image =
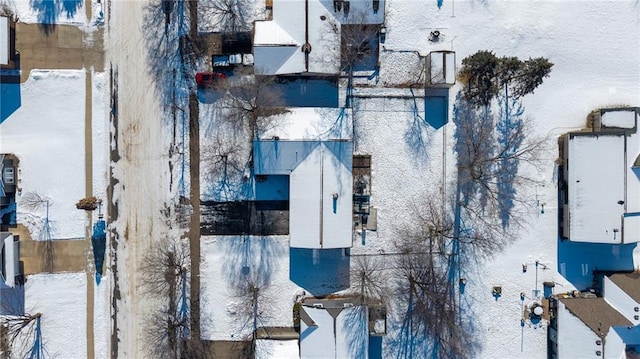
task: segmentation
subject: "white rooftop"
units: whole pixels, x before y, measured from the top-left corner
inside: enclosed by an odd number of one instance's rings
[[[293,74],[299,73],[330,74],[339,74],[340,67],[341,24],[352,24],[356,23],[379,24],[384,21],[384,1],[380,1],[380,10],[374,13],[372,9],[372,2],[367,0],[353,0],[349,2],[350,8],[348,15],[344,12],[344,8],[339,11],[335,9],[333,0],[274,0],[272,10],[273,16],[272,20],[255,22],[254,43],[254,61],[256,74],[268,75]],[[307,42],[312,48],[307,57],[303,48]]]
[[[301,309],[307,315],[301,314],[306,320],[301,319],[300,336],[300,350],[301,358],[316,358],[320,359],[335,358],[368,358],[368,315],[366,306],[354,306],[343,308],[331,308],[311,307],[303,305]]]
[[[265,132],[261,138],[270,139],[276,137],[283,139],[310,140],[351,139],[353,134],[352,117],[352,109],[348,108],[328,108],[306,107],[299,107],[297,108],[289,108],[288,112],[279,115],[277,120],[278,126]]]
[[[9,18],[5,16],[0,16],[0,65],[8,65],[9,63],[10,41]]]
[[[255,141],[254,146],[254,171],[256,175],[289,175],[289,208],[290,246],[294,248],[320,249],[325,248],[348,248],[352,246],[352,204],[353,186],[352,167],[353,145],[352,141],[293,141],[271,140],[269,141]]]
[[[608,127],[613,127],[629,129],[634,128],[636,124],[637,113],[634,108],[631,108],[627,110],[613,110],[611,111],[603,110],[601,117],[601,125]]]
[[[615,133],[589,134],[570,134],[567,143],[568,149],[568,174],[569,238],[574,241],[600,243],[631,243],[640,242],[640,169],[634,169],[633,164],[640,152],[640,137],[638,133],[629,134]],[[610,114],[606,117],[608,121],[618,120],[627,116]]]

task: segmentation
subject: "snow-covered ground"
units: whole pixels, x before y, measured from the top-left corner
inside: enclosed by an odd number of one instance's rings
[[[102,4],[99,0],[91,0],[91,5],[92,15],[90,20],[87,16],[87,10],[85,1],[30,0],[0,0],[0,4],[8,6],[17,16],[20,22],[29,23],[52,24],[57,24],[81,26],[89,25],[98,23],[102,21],[104,14]]]
[[[387,1],[386,40],[382,48],[379,84],[399,84],[414,80],[421,57],[435,50],[454,50],[459,67],[463,58],[480,50],[493,50],[497,56],[545,57],[555,64],[550,77],[531,95],[524,98],[525,116],[534,123],[534,134],[548,138],[548,148],[544,153],[544,165],[534,176],[540,183],[530,188],[521,189],[523,196],[529,199],[528,222],[506,250],[463,274],[467,280],[463,302],[471,303],[474,334],[481,345],[473,357],[546,358],[546,328],[521,324],[523,304],[529,303],[536,289],[542,292],[542,282],[556,282],[555,292],[564,292],[574,289],[559,273],[557,249],[557,172],[555,161],[558,156],[556,138],[564,132],[583,127],[588,113],[595,108],[620,105],[637,105],[640,97],[640,80],[639,53],[631,44],[640,43],[640,7],[635,1],[598,2],[516,1],[446,1],[439,10],[436,1]],[[355,100],[355,134],[356,152],[372,154],[372,205],[378,208],[378,231],[368,233],[365,246],[357,243],[353,251],[375,253],[389,248],[403,223],[412,221],[409,210],[419,203],[419,197],[449,181],[454,174],[453,124],[437,130],[424,125],[414,115],[414,101],[407,99],[362,99]],[[391,356],[393,339],[397,325],[392,321],[385,342],[385,352]],[[213,253],[216,247],[204,241],[203,256],[207,259],[222,255]],[[229,287],[217,286],[215,295],[207,288],[207,297],[222,298]],[[235,327],[227,314],[228,320],[216,321],[214,333],[232,333],[220,327],[226,322]],[[440,42],[429,42],[429,32],[440,30]],[[495,300],[491,292],[493,286],[502,286],[502,296]],[[450,90],[450,110],[460,85],[456,85]],[[290,290],[275,298],[287,302],[291,301]],[[211,271],[219,279],[218,271],[209,265],[203,271]],[[418,112],[424,112],[423,104],[417,103]],[[225,317],[221,308],[214,311]],[[398,317],[391,310],[390,319]]]
[[[521,291],[528,297],[546,281],[556,281],[556,293],[573,289],[558,273],[557,238],[556,136],[583,126],[590,110],[607,106],[638,105],[640,94],[640,55],[636,46],[640,41],[640,6],[637,1],[445,1],[440,10],[436,1],[390,0],[386,2],[386,39],[381,56],[380,85],[403,83],[411,79],[420,56],[432,50],[449,49],[456,51],[457,65],[465,57],[479,50],[492,50],[499,56],[546,57],[555,64],[550,77],[523,102],[537,135],[548,136],[550,149],[539,177],[543,184],[526,190],[532,204],[529,223],[507,249],[490,260],[479,264],[476,272],[466,274],[465,301],[473,302],[473,321],[482,350],[473,357],[545,358],[546,329],[519,326],[522,315]],[[141,240],[148,242],[165,233],[159,211],[163,203],[148,203],[149,198],[161,199],[167,188],[165,148],[158,103],[146,75],[141,24],[143,1],[113,2],[111,59],[120,64],[121,114],[120,130],[121,154],[129,162],[113,171],[126,187],[115,188],[120,214],[114,225],[122,236],[119,251],[128,261],[122,262],[120,280],[123,299],[119,302],[120,353],[124,356],[140,356],[143,349],[136,347],[144,305],[137,302],[136,285],[135,261],[143,247],[131,243]],[[84,71],[37,72],[21,88],[21,107],[0,126],[0,152],[15,152],[21,159],[22,191],[49,194],[54,202],[50,215],[57,225],[56,239],[84,236],[84,214],[73,206],[84,194],[84,150],[84,111]],[[413,220],[408,214],[420,195],[440,185],[443,178],[454,177],[453,124],[437,130],[416,124],[411,101],[400,99],[360,99],[355,101],[356,152],[372,154],[372,205],[378,208],[378,232],[368,232],[365,245],[357,243],[354,252],[377,252],[388,248],[402,223]],[[242,317],[242,302],[234,292],[247,271],[269,276],[263,325],[291,325],[291,305],[300,291],[290,272],[291,255],[286,238],[272,237],[263,253],[260,239],[250,239],[246,248],[227,248],[241,242],[242,238],[202,238],[203,313],[205,338],[240,339],[251,329]],[[86,351],[85,331],[86,325],[86,276],[80,273],[31,277],[27,283],[27,308],[43,312],[43,333],[60,332],[60,337],[45,339],[49,352],[65,357],[82,357]],[[94,193],[102,195],[107,184],[101,180],[107,169],[106,124],[96,117],[108,107],[108,84],[105,74],[94,74]],[[95,324],[109,321],[108,281],[96,289]],[[109,327],[95,327],[96,355],[108,352]],[[13,0],[22,21],[39,22],[28,1]],[[60,11],[57,22],[87,23],[83,4],[69,17]],[[395,324],[390,322],[384,351],[390,353]],[[236,254],[248,253],[247,262],[231,262],[231,249]],[[442,32],[439,44],[427,40],[432,29]],[[502,296],[496,300],[490,293],[492,285],[502,285]],[[38,217],[27,222],[27,214],[21,212],[18,220],[38,225]],[[459,85],[450,90],[451,107]],[[413,141],[420,132],[424,142]],[[542,264],[536,271],[535,260]]]
[[[3,122],[0,128],[0,153],[14,153],[19,159],[19,186],[22,196],[17,196],[18,212],[17,221],[30,227],[32,238],[37,239],[47,209],[31,211],[21,205],[21,197],[29,193],[36,193],[50,198],[51,202],[49,217],[55,227],[51,237],[55,239],[76,238],[84,238],[85,212],[76,209],[75,203],[85,196],[85,140],[84,136],[85,118],[85,70],[67,70],[63,71],[33,71],[28,81],[20,85],[21,106]]]

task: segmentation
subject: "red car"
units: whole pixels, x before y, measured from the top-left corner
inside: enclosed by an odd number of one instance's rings
[[[196,74],[196,82],[198,86],[203,87],[210,87],[223,80],[226,79],[226,75],[224,73],[212,72],[201,72]]]

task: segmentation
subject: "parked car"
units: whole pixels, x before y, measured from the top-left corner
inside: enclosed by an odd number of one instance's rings
[[[226,75],[224,73],[214,72],[201,72],[196,74],[196,82],[198,86],[203,87],[209,87],[213,86],[223,80],[226,79]]]

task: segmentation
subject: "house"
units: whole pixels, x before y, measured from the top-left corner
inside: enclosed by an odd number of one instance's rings
[[[253,48],[255,72],[262,75],[308,74],[325,76],[339,74],[341,63],[341,39],[342,25],[365,24],[378,25],[384,22],[384,1],[354,0],[349,1],[337,0],[275,0],[272,6],[272,20],[255,21]]]
[[[548,333],[549,344],[548,349],[548,358],[563,358],[567,357],[582,358],[621,358],[630,357],[631,353],[640,354],[640,273],[618,273],[603,277],[602,297],[597,297],[591,293],[573,296],[563,295],[559,297],[553,297],[551,301],[552,313],[552,318]]]
[[[4,15],[0,15],[0,69],[13,69],[15,66],[15,57],[16,53],[15,46],[15,23],[11,17]]]
[[[348,248],[352,246],[352,231],[353,181],[352,172],[353,142],[349,140],[305,140],[293,141],[274,139],[254,141],[254,173],[258,179],[262,176],[287,176],[289,181],[289,206],[290,246],[294,248],[320,249],[339,248]]]
[[[18,237],[9,232],[0,232],[0,315],[21,315],[24,311],[24,294],[23,281],[20,260],[19,242]]]
[[[6,226],[15,224],[16,208],[15,197],[18,189],[17,185],[18,181],[18,174],[16,169],[18,164],[18,159],[13,155],[0,154],[0,225]]]
[[[638,124],[638,108],[602,109],[591,115],[591,130],[568,133],[564,138],[562,154],[563,179],[564,187],[560,190],[563,196],[562,225],[562,235],[572,241],[596,243],[617,244],[636,243],[640,241],[640,137],[637,132]]]
[[[367,358],[369,345],[368,312],[366,305],[359,305],[347,299],[342,300],[338,299],[307,299],[302,304],[300,311],[300,358]]]

